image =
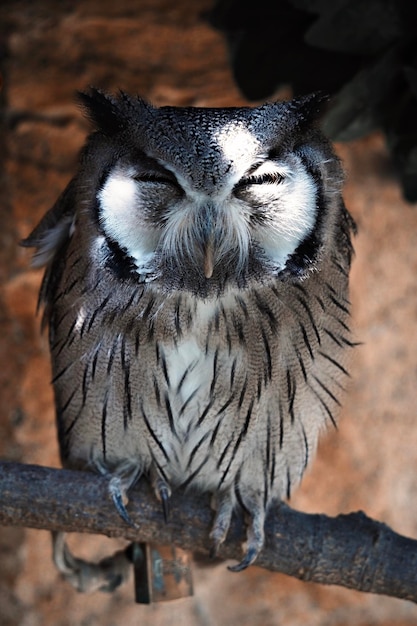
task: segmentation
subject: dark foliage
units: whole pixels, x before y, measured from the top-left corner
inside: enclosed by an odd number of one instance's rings
[[[229,47],[231,65],[236,82],[245,97],[252,100],[269,98],[280,86],[289,85],[296,96],[319,90],[332,94],[332,103],[323,118],[324,131],[335,141],[348,141],[362,136],[376,129],[382,130],[403,188],[404,197],[411,202],[417,202],[417,3],[410,0],[274,0],[243,1],[237,0],[217,0],[209,16],[210,23],[224,33]]]

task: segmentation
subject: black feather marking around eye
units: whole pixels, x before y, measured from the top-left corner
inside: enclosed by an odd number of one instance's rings
[[[313,377],[326,394],[339,406],[341,406],[341,404],[337,397],[332,393],[329,389],[317,376],[313,375]]]
[[[300,321],[299,324],[302,333],[303,339],[311,358],[314,362],[314,355],[311,344],[304,326]]]
[[[294,378],[293,378],[289,369],[287,369],[286,377],[287,387],[288,410],[290,415],[291,420],[291,424],[294,424],[295,417],[294,412],[294,405],[296,393],[296,382]]]
[[[101,419],[101,435],[102,447],[103,459],[106,460],[106,425],[107,421],[108,399],[108,389],[106,389],[103,401]]]
[[[350,377],[350,375],[348,371],[337,361],[329,355],[325,353],[322,351],[320,351],[319,354],[329,361],[331,363],[337,368],[344,374],[348,377]]]
[[[147,429],[153,440],[157,446],[161,451],[166,460],[169,461],[169,456],[166,451],[161,442],[159,437],[157,437],[155,433],[150,424],[150,422],[144,410],[143,402],[141,402],[140,410],[145,423]]]

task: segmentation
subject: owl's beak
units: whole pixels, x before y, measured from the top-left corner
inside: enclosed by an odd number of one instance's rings
[[[213,271],[213,236],[211,235],[208,240],[205,247],[204,254],[204,266],[203,268],[205,277],[208,279],[212,277]]]

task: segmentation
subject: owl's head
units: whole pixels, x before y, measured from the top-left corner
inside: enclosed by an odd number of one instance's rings
[[[322,96],[313,95],[288,102],[277,102],[253,108],[198,108],[154,107],[145,101],[122,94],[115,98],[94,90],[79,97],[96,127],[84,150],[77,182],[80,209],[75,218],[90,236],[89,246],[98,260],[123,276],[142,282],[154,282],[166,290],[181,288],[202,294],[222,290],[232,283],[241,287],[254,279],[261,280],[276,276],[301,278],[314,268],[327,248],[332,245],[340,206],[341,167],[329,143],[314,126]]]

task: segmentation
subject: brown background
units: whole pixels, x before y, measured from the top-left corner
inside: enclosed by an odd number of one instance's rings
[[[88,127],[73,102],[73,92],[91,84],[114,91],[119,88],[142,95],[157,104],[217,106],[246,104],[233,83],[223,39],[201,17],[211,6],[211,0],[133,0],[39,1],[3,2],[0,9],[0,52],[4,54],[2,99],[5,115],[1,126],[0,151],[5,163],[1,175],[0,254],[1,289],[0,330],[1,385],[0,454],[3,458],[58,467],[47,343],[41,336],[35,310],[41,272],[29,270],[29,254],[16,243],[29,232],[69,180]],[[353,316],[357,337],[364,344],[356,350],[352,381],[338,432],[329,433],[320,447],[318,457],[291,504],[305,511],[333,514],[362,509],[404,534],[417,537],[417,434],[415,423],[417,358],[416,339],[417,209],[403,201],[381,138],[375,134],[354,143],[336,146],[347,170],[346,203],[359,225],[352,279]],[[241,574],[230,574],[223,565],[196,571],[194,599],[146,608],[135,604],[130,584],[112,595],[81,596],[60,580],[51,562],[48,532],[7,528],[0,530],[0,624],[31,626],[195,625],[204,626],[257,624],[294,626],[407,625],[417,624],[417,608],[408,602],[304,583],[253,567]],[[74,538],[78,553],[98,555],[114,549],[106,539]]]

